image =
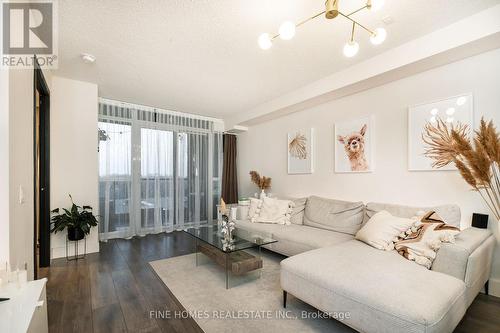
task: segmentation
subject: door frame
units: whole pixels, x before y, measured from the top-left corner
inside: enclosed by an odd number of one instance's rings
[[[34,262],[34,276],[36,280],[38,276],[38,269],[36,259],[37,234],[36,230],[37,216],[40,215],[39,236],[40,247],[39,254],[39,267],[50,267],[50,220],[51,216],[50,209],[50,91],[36,56],[34,56],[34,65],[33,108],[33,142],[34,174],[33,172],[34,181],[33,190],[34,202],[36,202],[36,176],[36,133],[35,129],[36,123],[36,91],[38,91],[40,100],[39,120],[40,124],[40,178],[39,182],[40,186],[39,197],[40,208],[38,212],[34,204],[34,242],[33,246]]]

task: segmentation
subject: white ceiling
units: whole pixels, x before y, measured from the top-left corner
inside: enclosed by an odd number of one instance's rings
[[[349,60],[342,55],[342,47],[349,37],[351,26],[343,17],[328,21],[321,17],[299,28],[294,39],[290,41],[277,40],[271,50],[263,51],[257,45],[257,38],[261,32],[276,32],[281,22],[288,19],[296,22],[323,10],[325,0],[167,0],[60,0],[59,5],[59,68],[55,74],[80,80],[94,82],[99,85],[99,95],[103,97],[180,111],[219,117],[225,117],[244,111],[387,50],[497,4],[500,0],[387,0],[383,9],[374,13],[366,10],[355,15],[359,20],[372,28],[383,26],[388,30],[387,42],[377,47],[371,45],[365,32],[359,29],[356,34],[360,47],[359,55]],[[364,0],[340,1],[340,11],[348,12],[365,4]],[[80,53],[91,53],[98,59],[94,65],[84,64],[80,58]],[[387,26],[380,20],[390,14],[395,22]]]

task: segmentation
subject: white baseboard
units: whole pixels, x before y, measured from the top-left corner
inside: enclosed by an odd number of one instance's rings
[[[493,296],[500,297],[500,279],[490,279],[489,282],[489,294]]]

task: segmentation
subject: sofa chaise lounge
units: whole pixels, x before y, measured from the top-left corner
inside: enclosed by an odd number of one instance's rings
[[[463,230],[456,238],[455,243],[443,243],[430,270],[406,259],[394,251],[381,251],[353,238],[356,233],[377,211],[385,210],[395,216],[412,217],[420,211],[434,210],[449,224],[460,227],[460,208],[454,205],[446,205],[435,207],[411,207],[398,205],[341,201],[314,197],[297,201],[292,225],[253,223],[247,220],[237,221],[238,227],[267,234],[279,241],[266,248],[290,257],[281,262],[281,286],[284,292],[285,304],[288,293],[327,313],[350,313],[342,322],[360,332],[452,332],[464,315],[466,310],[489,279],[495,240],[490,230],[471,228]]]

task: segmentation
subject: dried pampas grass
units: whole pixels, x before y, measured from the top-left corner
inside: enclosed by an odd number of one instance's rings
[[[454,163],[463,178],[473,189],[479,193],[496,219],[500,221],[500,135],[491,121],[487,122],[482,119],[478,130],[474,131],[474,138],[470,140],[470,131],[468,126],[460,124],[454,125],[447,125],[443,120],[438,119],[436,124],[427,123],[421,137],[427,146],[424,154],[434,160],[433,167],[439,168]]]
[[[307,139],[304,134],[298,133],[297,133],[294,138],[290,141],[289,146],[289,151],[290,155],[296,158],[303,160],[307,159],[307,149],[306,147],[307,143]]]
[[[271,186],[271,179],[270,177],[260,176],[258,172],[254,171],[250,171],[251,181],[256,185],[260,188],[258,189],[264,190],[269,189]]]

